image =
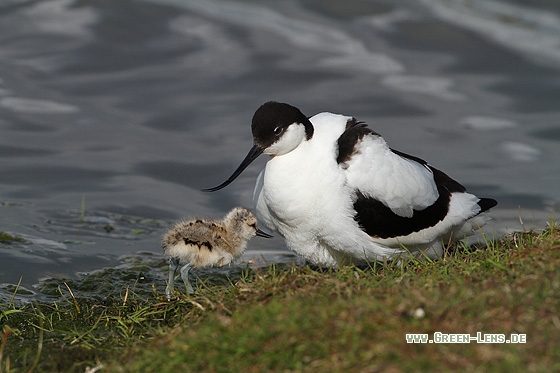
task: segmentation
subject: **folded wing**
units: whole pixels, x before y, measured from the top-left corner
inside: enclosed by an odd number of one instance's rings
[[[421,159],[390,148],[382,137],[362,123],[351,119],[346,126],[346,130],[338,140],[339,153],[337,160],[339,164],[345,171],[349,187],[353,188],[356,194],[354,206],[356,213],[355,219],[370,236],[385,238],[403,236],[434,226],[445,218],[449,212],[452,193],[466,193],[466,188],[443,172],[434,168]],[[490,199],[479,199],[473,196],[465,200],[469,206],[461,206],[461,220],[466,220],[494,206],[496,202]]]

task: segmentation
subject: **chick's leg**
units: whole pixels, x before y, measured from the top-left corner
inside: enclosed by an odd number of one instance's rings
[[[192,263],[188,263],[182,267],[180,271],[181,272],[181,276],[183,280],[188,294],[193,294],[194,290],[188,279],[188,273],[191,268],[192,268]]]
[[[177,275],[179,264],[179,260],[175,258],[171,258],[169,262],[168,280],[166,288],[166,293],[168,301],[172,300],[171,299],[171,295],[174,290],[174,286],[175,278]]]

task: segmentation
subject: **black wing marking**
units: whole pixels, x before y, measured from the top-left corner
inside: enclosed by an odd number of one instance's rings
[[[352,118],[347,122],[345,132],[337,139],[338,147],[337,163],[339,164],[349,160],[355,152],[356,145],[364,136],[369,135],[379,136],[379,134],[367,127],[365,123]]]
[[[438,186],[439,198],[432,205],[422,210],[414,210],[413,216],[409,218],[400,216],[396,214],[388,207],[378,200],[373,198],[367,197],[358,191],[357,195],[357,199],[353,206],[357,213],[355,219],[362,229],[370,236],[382,238],[388,238],[407,235],[433,226],[445,218],[448,211],[450,198],[451,193],[443,188]]]
[[[484,212],[497,205],[498,202],[496,200],[489,198],[481,198],[478,202],[478,204],[481,208],[481,212]]]

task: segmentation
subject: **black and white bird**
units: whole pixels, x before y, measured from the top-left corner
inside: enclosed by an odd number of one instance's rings
[[[180,221],[164,234],[162,241],[162,246],[165,256],[169,258],[169,277],[166,292],[169,300],[174,289],[174,284],[180,264],[184,264],[179,271],[189,294],[194,292],[188,278],[188,272],[193,267],[221,267],[231,263],[240,257],[246,249],[248,240],[255,236],[260,236],[268,238],[273,237],[257,228],[257,220],[253,213],[243,207],[236,207],[229,212],[223,220],[205,219],[194,219]]]
[[[479,215],[498,204],[494,199],[477,197],[467,192],[465,187],[423,160],[390,148],[380,135],[352,117],[324,112],[308,118],[297,108],[286,103],[266,102],[255,113],[251,123],[254,145],[240,165],[224,183],[207,191],[216,191],[228,185],[255,159],[262,153],[271,156],[256,182],[254,201],[259,221],[285,238],[287,247],[313,264],[334,267],[349,263],[360,264],[365,262],[391,260],[400,256],[422,256],[435,259],[443,255],[443,244],[462,239],[484,224],[489,217]]]

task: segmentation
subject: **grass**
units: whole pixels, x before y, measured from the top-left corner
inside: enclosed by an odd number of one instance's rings
[[[170,302],[156,291],[135,293],[133,284],[104,299],[79,298],[79,284],[62,283],[59,289],[60,299],[52,304],[34,303],[17,307],[12,303],[0,306],[0,372],[105,372],[165,372],[188,371],[235,372],[289,371],[293,372],[338,371],[378,372],[439,371],[547,372],[560,370],[560,231],[554,222],[545,231],[517,233],[506,239],[489,242],[478,248],[459,247],[440,261],[415,261],[363,269],[348,267],[335,271],[274,265],[261,269],[244,271],[231,285],[202,287],[192,296],[179,296],[178,300]],[[508,339],[512,333],[527,335],[525,344],[483,343],[454,344],[450,343],[407,344],[406,333],[427,333],[432,339],[435,332],[477,335],[502,334]]]

